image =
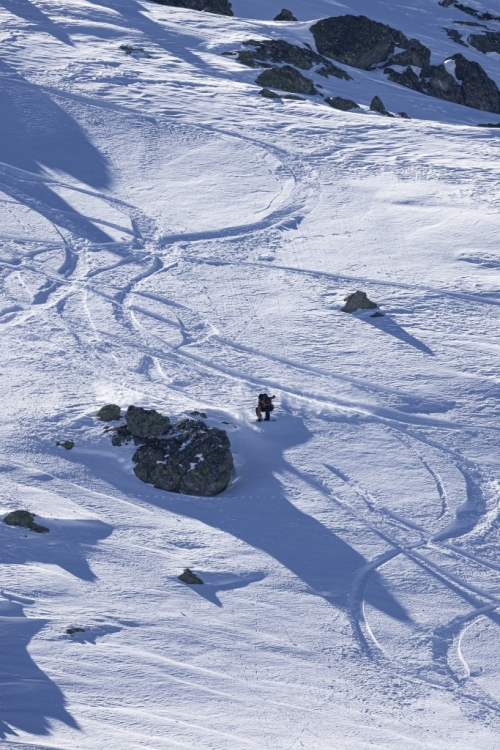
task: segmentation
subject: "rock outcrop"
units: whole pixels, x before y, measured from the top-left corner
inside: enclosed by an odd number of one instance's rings
[[[343,97],[334,97],[332,98],[328,97],[323,101],[331,107],[338,110],[347,111],[361,107],[358,104],[352,100],[341,98]]]
[[[257,84],[265,88],[271,87],[292,93],[300,94],[313,95],[318,93],[314,85],[312,80],[304,76],[297,70],[288,64],[281,67],[272,67],[267,69],[260,74],[256,80]]]
[[[341,309],[342,312],[351,313],[355,312],[360,309],[366,310],[378,308],[376,304],[369,300],[365,292],[359,290],[347,296],[344,300],[346,303]]]
[[[210,428],[201,420],[185,419],[172,427],[168,437],[164,439],[148,440],[138,448],[132,459],[136,466],[134,470],[136,476],[144,482],[163,490],[191,495],[212,496],[222,491],[229,483],[233,467],[233,463],[229,440],[225,431],[215,428]]]
[[[285,21],[294,22],[298,20],[293,16],[293,15],[291,11],[287,9],[282,9],[282,10],[274,19],[274,21]]]
[[[35,514],[24,510],[17,510],[9,513],[3,520],[7,525],[13,526],[17,526],[31,530],[37,533],[48,533],[49,529],[34,522]]]
[[[348,73],[332,64],[330,60],[308,48],[297,45],[281,40],[249,40],[243,44],[247,48],[236,53],[238,61],[250,67],[269,67],[279,64],[286,64],[308,71],[314,69],[316,73],[326,77],[331,76],[346,80],[352,80]]]
[[[386,110],[385,106],[379,96],[374,96],[370,104],[370,110],[378,113],[384,115],[391,117],[395,117],[393,114]],[[362,294],[364,293],[359,293]]]
[[[479,51],[486,54],[492,52],[500,53],[500,32],[488,32],[484,34],[474,35],[469,36],[468,42]]]
[[[426,93],[417,75],[412,68],[409,66],[401,73],[390,68],[386,68],[384,72],[389,76],[389,80],[421,93]]]
[[[183,8],[192,10],[208,12],[228,16],[234,16],[233,12],[231,8],[231,3],[226,0],[153,0],[159,4],[179,8]]]
[[[118,420],[120,419],[121,411],[119,406],[115,404],[109,404],[102,407],[98,411],[96,416],[100,421],[107,422]]]
[[[155,410],[147,410],[141,407],[136,407],[132,405],[128,407],[125,417],[128,429],[133,437],[142,438],[154,438],[166,434],[170,429],[170,421],[168,417],[165,417]]]
[[[477,63],[466,59],[461,53],[457,53],[450,58],[455,61],[455,75],[457,79],[461,81],[461,87],[464,104],[469,107],[484,111],[495,113],[500,113],[500,92],[495,82],[490,79],[482,67]]]
[[[431,50],[416,39],[410,39],[404,51],[393,55],[390,60],[390,64],[393,64],[403,66],[415,66],[421,68],[430,64],[431,54]]]
[[[317,48],[320,54],[356,68],[370,70],[387,61],[394,52],[396,47],[408,48],[410,42],[403,33],[384,24],[372,20],[364,16],[346,15],[323,19],[313,25],[310,29],[314,37]]]

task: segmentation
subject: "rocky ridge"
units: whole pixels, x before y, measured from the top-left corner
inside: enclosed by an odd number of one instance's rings
[[[234,16],[232,9],[231,3],[226,0],[154,0],[156,3],[167,6],[192,10],[201,11],[222,15],[230,16]]]

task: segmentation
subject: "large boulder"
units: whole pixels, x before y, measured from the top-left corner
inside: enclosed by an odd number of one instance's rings
[[[226,0],[153,0],[159,4],[173,7],[191,9],[189,10],[203,11],[228,16],[233,16],[231,3]]]
[[[466,59],[461,53],[457,53],[450,58],[455,61],[455,75],[457,79],[461,81],[461,86],[463,97],[463,102],[466,106],[480,110],[495,113],[500,113],[500,92],[495,82],[490,79],[482,67],[477,63]]]
[[[274,21],[285,21],[296,22],[297,20],[293,15],[291,11],[287,9],[282,9],[282,10],[274,19]]]
[[[240,51],[237,56],[240,62],[251,67],[270,67],[276,64],[287,64],[303,70],[310,70],[315,66],[316,72],[326,77],[331,76],[346,80],[352,80],[348,73],[334,65],[325,57],[304,46],[295,45],[282,40],[249,40],[243,44],[247,49]]]
[[[488,32],[484,34],[472,35],[468,38],[469,43],[479,51],[486,54],[492,52],[500,53],[500,32]]]
[[[118,420],[120,419],[121,411],[119,406],[115,404],[107,404],[99,409],[96,415],[98,419],[104,422],[108,422]]]
[[[128,407],[125,417],[128,429],[134,438],[154,438],[166,434],[170,428],[170,421],[168,417],[165,417],[154,409],[148,410],[141,407],[136,407],[132,405]]]
[[[396,47],[408,48],[409,41],[402,32],[394,29],[389,26],[372,20],[364,16],[346,15],[323,19],[312,26],[311,30],[319,53],[325,56],[354,67],[369,70],[387,61],[394,52]]]
[[[225,431],[217,428],[210,428],[201,420],[185,419],[172,427],[168,437],[161,439],[147,440],[138,449],[132,459],[135,464],[134,472],[139,479],[160,489],[189,495],[214,496],[226,488],[230,481],[233,468],[233,462],[229,439]]]
[[[304,76],[292,66],[285,65],[281,67],[272,67],[267,69],[260,74],[256,80],[258,84],[265,88],[275,88],[292,93],[314,95],[318,93],[314,85],[312,80]]]
[[[456,80],[446,69],[444,65],[440,65],[432,67],[427,85],[426,93],[431,96],[459,104],[464,104],[463,92],[461,86]]]
[[[324,100],[326,104],[335,109],[343,111],[347,111],[361,107],[358,104],[352,100],[346,99],[342,97],[336,96],[338,97],[328,97]]]

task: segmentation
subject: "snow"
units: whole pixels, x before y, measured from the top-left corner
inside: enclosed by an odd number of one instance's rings
[[[348,69],[354,81],[314,78],[326,94],[356,99],[362,112],[338,113],[314,97],[303,102],[260,99],[254,71],[221,54],[256,36],[311,42],[310,21],[332,14],[363,13],[430,44],[436,64],[458,51],[477,61],[500,83],[496,59],[453,44],[443,29],[471,17],[433,1],[294,0],[290,8],[300,23],[273,23],[282,6],[258,0],[234,0],[235,19],[179,10],[135,0],[109,0],[106,5],[84,0],[4,0],[1,11],[0,201],[0,384],[2,392],[0,510],[29,509],[51,533],[40,535],[0,523],[0,747],[92,750],[270,748],[277,750],[497,749],[500,735],[499,560],[499,399],[500,301],[498,131],[476,127],[499,117],[417,94],[388,81],[382,72]],[[157,408],[173,420],[203,410],[207,425],[227,429],[235,459],[234,481],[216,498],[182,497],[141,483],[132,472],[133,445],[114,448],[94,413],[108,402]],[[384,317],[339,312],[346,294],[361,288],[381,307]],[[275,422],[255,423],[256,395],[263,390],[276,394]],[[404,109],[413,119],[389,119],[367,111],[375,93],[393,113]],[[188,566],[206,583],[188,587],[176,577]],[[500,15],[500,1],[492,0],[476,7]],[[144,56],[119,50],[125,44],[144,48]],[[74,439],[71,452],[55,444]]]

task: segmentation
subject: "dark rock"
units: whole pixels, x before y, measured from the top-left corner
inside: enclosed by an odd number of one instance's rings
[[[443,64],[438,66],[431,66],[429,79],[426,91],[430,96],[459,104],[464,104],[464,99],[461,86],[457,82],[453,76],[447,70]],[[425,70],[421,74],[423,75],[429,71]]]
[[[477,63],[466,59],[460,52],[451,57],[456,62],[455,72],[456,78],[462,82],[461,86],[463,97],[463,102],[466,106],[480,110],[496,113],[500,113],[500,92],[495,82],[490,79],[482,67]]]
[[[238,53],[238,61],[250,67],[272,67],[272,64],[283,64],[291,65],[302,70],[310,70],[315,66],[319,66],[316,72],[326,77],[331,76],[346,80],[352,79],[346,72],[334,65],[327,59],[309,48],[291,44],[281,40],[249,40],[243,44],[247,47],[255,47],[253,50],[246,49]]]
[[[446,28],[444,29],[449,38],[450,38],[456,43],[466,47],[468,46],[463,40],[462,35],[455,29],[450,29]]]
[[[422,68],[423,67],[430,64],[431,54],[431,50],[416,39],[410,39],[405,50],[392,56],[390,60],[390,64],[405,66],[414,66]]]
[[[178,576],[179,580],[187,584],[204,584],[203,580],[195,574],[187,567],[182,574]]]
[[[346,15],[323,19],[316,23],[310,29],[314,37],[319,53],[345,64],[362,69],[369,70],[386,61],[394,52],[396,47],[408,48],[409,41],[401,32],[381,23],[373,21],[364,16]]]
[[[159,4],[173,7],[182,8],[199,11],[203,11],[228,16],[232,16],[234,15],[231,8],[231,3],[226,0],[153,0]]]
[[[282,96],[282,99],[287,100],[302,101],[306,101],[303,99],[304,98],[297,95],[291,94],[286,94]]]
[[[489,21],[493,20],[500,21],[500,17],[494,15],[488,12],[482,12],[454,0],[441,0],[438,4],[444,7],[448,7],[452,5],[463,12],[469,15],[477,18],[481,20]]]
[[[62,447],[67,450],[71,450],[74,446],[75,445],[74,441],[70,440],[67,440],[63,442],[56,441],[56,446],[58,446]]]
[[[478,124],[478,127],[498,128],[500,128],[500,123],[487,123],[483,124]]]
[[[339,97],[332,97],[334,98],[326,97],[325,101],[329,106],[335,109],[343,111],[348,111],[357,108],[361,108],[358,104],[352,100]]]
[[[262,72],[258,77],[256,81],[260,86],[276,88],[292,93],[314,95],[318,93],[311,79],[307,78],[294,68],[288,65],[280,67],[272,67]]]
[[[203,418],[203,419],[207,419],[207,415],[205,412],[201,412],[196,410],[190,413],[190,415],[194,417],[195,416],[199,416]],[[274,93],[273,91],[272,93]]]
[[[147,410],[141,407],[129,406],[125,415],[127,426],[132,436],[142,438],[151,438],[166,434],[170,428],[170,421],[168,417],[165,417],[155,410]]]
[[[70,628],[66,629],[66,634],[73,636],[75,633],[84,632],[86,631],[84,629],[79,627],[74,627],[76,628]]]
[[[383,71],[388,74],[389,80],[421,93],[425,92],[416,74],[409,65],[404,72],[400,73],[391,68],[387,68]]]
[[[20,527],[29,529],[37,533],[48,533],[49,529],[34,522],[35,514],[22,510],[17,510],[9,513],[3,520],[7,525]]]
[[[120,413],[121,411],[119,406],[114,404],[109,404],[102,407],[97,413],[97,418],[104,422],[108,422],[118,420],[120,419]]]
[[[483,53],[495,52],[500,53],[500,33],[496,32],[487,32],[486,34],[476,35],[471,35],[469,38],[469,43],[479,51]]]
[[[205,423],[198,420],[185,419],[172,427],[168,437],[161,439],[149,439],[137,450],[132,459],[136,466],[134,470],[136,476],[144,482],[152,484],[159,489],[191,495],[212,496],[226,488],[229,483],[233,467],[233,462],[229,440],[225,431],[215,428],[209,428]]]
[[[274,19],[274,21],[297,21],[297,20],[293,15],[291,11],[286,9],[283,9]]]
[[[130,442],[133,438],[132,434],[126,425],[122,425],[112,430],[113,434],[111,440],[113,446],[119,447]]]
[[[372,100],[370,106],[370,110],[385,115],[390,115],[390,113],[386,110],[384,105],[380,97],[376,96]]]
[[[384,317],[384,314],[379,311],[376,312],[370,315],[371,318],[377,318]]]
[[[369,300],[365,292],[359,290],[347,296],[344,300],[346,303],[341,309],[342,312],[353,313],[360,309],[373,309],[377,307],[376,304]]]
[[[119,49],[123,51],[128,55],[130,55],[134,52],[144,52],[144,48],[140,47],[133,47],[132,45],[122,44],[124,45],[120,45]]]
[[[406,119],[411,119],[411,118],[406,112],[402,111],[397,113],[401,118]]]
[[[273,91],[267,88],[264,88],[259,92],[261,96],[262,96],[266,98],[276,99],[280,99],[279,95]],[[196,416],[196,412],[192,412],[192,416]]]

